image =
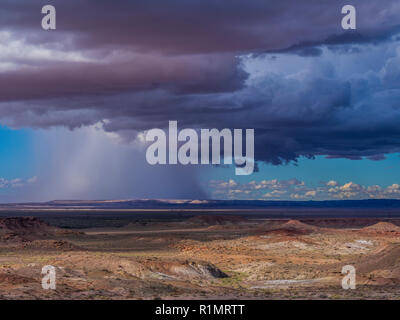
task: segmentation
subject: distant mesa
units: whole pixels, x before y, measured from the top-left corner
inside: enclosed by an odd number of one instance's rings
[[[384,209],[382,208],[393,209],[400,208],[400,200],[394,199],[376,199],[354,200],[339,200],[317,201],[292,201],[270,200],[218,200],[196,199],[140,199],[120,200],[57,200],[40,203],[28,203],[4,204],[0,205],[0,209],[11,209],[24,210],[28,209],[33,210],[38,209],[42,210],[44,209],[48,210],[56,208],[59,209],[150,209],[172,209],[176,208],[183,209],[255,209],[283,208],[329,208],[333,209],[340,208],[369,208]]]

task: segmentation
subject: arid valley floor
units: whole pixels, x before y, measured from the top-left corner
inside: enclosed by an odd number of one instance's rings
[[[400,298],[400,218],[323,218],[309,217],[296,219],[284,218],[256,218],[240,214],[192,212],[187,218],[183,213],[171,219],[147,219],[126,213],[88,218],[92,213],[67,213],[63,212],[41,215],[19,212],[0,216],[0,298],[5,299],[396,299]],[[41,284],[41,270],[44,265],[56,266],[56,290],[43,290]],[[356,290],[344,290],[341,285],[342,269],[344,265],[353,265],[356,269]]]

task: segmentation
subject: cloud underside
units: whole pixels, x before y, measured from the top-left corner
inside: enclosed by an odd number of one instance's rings
[[[220,199],[247,199],[270,200],[344,200],[375,199],[383,199],[387,198],[396,199],[400,199],[400,184],[393,184],[387,187],[383,187],[376,185],[364,186],[353,182],[349,182],[342,184],[334,180],[324,182],[317,186],[309,186],[303,181],[294,178],[289,180],[271,180],[251,181],[247,183],[239,183],[232,179],[226,181],[220,180],[214,180],[210,182],[213,197]]]
[[[313,157],[319,155],[336,158],[381,160],[388,153],[400,152],[400,71],[399,28],[400,6],[398,1],[364,1],[357,5],[358,27],[357,32],[340,30],[342,1],[281,1],[277,3],[262,1],[230,1],[228,6],[216,1],[162,1],[158,5],[140,1],[82,1],[78,4],[55,1],[58,15],[57,31],[44,32],[40,28],[40,1],[30,0],[22,8],[13,1],[3,1],[1,11],[5,18],[0,20],[0,116],[4,123],[14,127],[48,128],[55,126],[64,126],[72,129],[101,122],[105,131],[118,134],[122,141],[132,141],[142,131],[157,127],[166,128],[169,120],[178,120],[179,128],[255,128],[255,155],[257,160],[277,164],[294,161],[300,156]]]

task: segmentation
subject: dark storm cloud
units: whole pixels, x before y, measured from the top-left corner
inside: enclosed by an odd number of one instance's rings
[[[221,55],[189,57],[185,56],[181,57],[171,56],[165,57],[142,55],[126,61],[118,61],[111,64],[76,62],[53,62],[41,64],[39,68],[24,68],[10,72],[0,73],[0,101],[8,101],[51,98],[78,95],[114,94],[130,91],[141,91],[159,88],[164,88],[174,92],[184,93],[189,92],[198,92],[205,93],[210,92],[231,91],[241,88],[247,75],[242,70],[238,69],[237,60],[234,56]]]
[[[341,7],[348,2],[315,0],[301,1],[207,1],[114,1],[84,0],[77,2],[55,0],[51,2],[57,8],[57,30],[44,32],[40,27],[40,8],[49,1],[30,0],[26,1],[2,1],[0,12],[0,116],[9,124],[16,126],[38,127],[65,126],[71,129],[103,121],[104,130],[119,133],[124,140],[133,139],[137,132],[155,127],[166,127],[169,120],[178,120],[178,127],[256,128],[256,159],[278,164],[296,159],[300,156],[326,155],[332,157],[381,159],[385,153],[399,152],[400,132],[398,128],[400,87],[399,55],[396,51],[400,5],[394,0],[356,2],[358,32],[341,30]],[[372,56],[361,56],[365,50],[378,43],[389,48]],[[344,57],[349,65],[336,67],[334,54]],[[286,53],[293,53],[308,60],[291,61]],[[353,69],[350,53],[361,57]],[[264,69],[269,71],[261,76],[253,76]],[[275,63],[278,67],[282,60],[281,69],[271,70]]]
[[[75,34],[74,41],[61,43],[64,47],[95,48],[109,49],[124,46],[147,52],[153,51],[172,54],[193,54],[223,52],[246,52],[264,49],[279,49],[299,42],[323,40],[330,36],[341,34],[340,20],[342,16],[341,9],[349,1],[335,0],[323,1],[319,0],[297,1],[292,0],[272,1],[257,0],[249,1],[235,0],[225,1],[203,0],[161,0],[157,1],[139,0],[134,1],[122,0],[82,0],[78,2],[59,0],[50,1],[58,9],[58,32]],[[38,16],[41,6],[49,3],[44,0],[2,0],[0,28],[23,31],[30,42],[51,42],[59,36],[41,32]],[[358,12],[358,26],[362,31],[360,37],[370,37],[398,24],[396,1],[392,0],[377,1],[365,1],[356,4]]]
[[[259,0],[247,1],[232,0],[228,2],[207,0],[199,1],[175,0],[153,1],[110,1],[84,0],[77,2],[56,0],[52,1],[58,12],[57,31],[47,33],[40,28],[40,7],[48,2],[40,0],[14,1],[2,1],[0,12],[0,30],[8,30],[13,34],[5,43],[16,37],[26,44],[37,45],[64,52],[78,52],[94,60],[85,63],[60,59],[51,62],[41,57],[33,59],[17,57],[8,59],[20,66],[17,70],[3,73],[1,81],[0,101],[80,94],[105,93],[161,87],[185,91],[203,92],[233,90],[244,85],[245,75],[239,71],[235,55],[296,47],[299,43],[314,44],[320,43],[333,44],[347,42],[355,38],[342,31],[340,25],[342,1],[321,1],[317,0],[299,1],[288,0],[276,2]],[[357,5],[359,33],[356,40],[388,36],[399,19],[392,18],[395,0],[377,1],[364,1]],[[306,55],[320,54],[319,48],[306,48],[299,53]]]
[[[290,53],[297,54],[301,56],[320,56],[322,53],[321,46],[326,46],[334,51],[349,47],[343,45],[371,44],[378,45],[383,42],[391,40],[392,39],[398,41],[397,36],[400,32],[400,25],[398,25],[385,29],[371,30],[369,33],[363,34],[356,30],[350,30],[345,33],[331,35],[327,38],[323,40],[313,41],[307,41],[295,44],[285,49],[273,50],[269,50],[263,53]]]

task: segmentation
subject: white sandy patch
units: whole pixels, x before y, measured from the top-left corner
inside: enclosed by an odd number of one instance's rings
[[[371,250],[375,246],[375,242],[370,240],[366,240],[360,239],[358,240],[354,240],[353,242],[349,242],[345,243],[342,246],[334,248],[337,250],[336,253],[343,254],[360,254],[365,253]]]
[[[300,249],[309,249],[311,246],[299,241],[280,241],[282,242],[277,242],[265,244],[263,244],[255,246],[256,249],[267,250],[271,249],[288,248],[294,247]]]

